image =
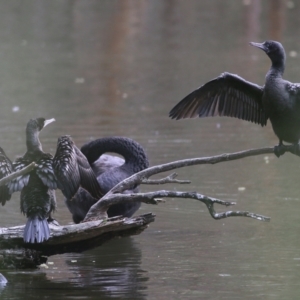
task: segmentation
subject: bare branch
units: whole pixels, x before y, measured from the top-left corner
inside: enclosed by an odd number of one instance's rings
[[[84,220],[84,222],[93,220],[105,216],[107,209],[112,205],[117,204],[124,201],[129,202],[134,202],[138,201],[149,204],[157,204],[162,201],[157,200],[158,197],[167,198],[165,197],[180,198],[189,198],[197,200],[204,203],[207,207],[211,215],[215,219],[221,219],[229,217],[237,216],[248,217],[256,219],[262,221],[270,221],[270,218],[265,216],[249,212],[241,211],[231,211],[216,213],[214,209],[214,204],[218,204],[222,205],[227,206],[235,205],[235,202],[224,201],[219,199],[213,198],[194,192],[187,192],[171,191],[161,190],[159,191],[144,193],[120,194],[109,194],[105,195],[102,199],[92,206],[89,211]]]
[[[217,155],[216,156],[196,158],[186,159],[172,162],[148,168],[139,172],[124,180],[114,187],[107,193],[119,193],[124,191],[128,189],[132,186],[136,184],[140,184],[146,179],[150,177],[155,174],[175,169],[194,165],[207,164],[213,164],[240,159],[245,157],[258,155],[263,154],[269,154],[274,153],[274,148],[268,148],[252,149],[233,153]]]
[[[143,184],[147,184],[154,185],[170,183],[185,184],[189,184],[192,182],[189,180],[179,180],[175,179],[178,175],[177,173],[173,173],[168,176],[164,178],[160,179],[143,179],[142,182]]]
[[[207,164],[218,164],[216,163],[231,161],[247,157],[265,154],[274,154],[274,147],[267,147],[265,148],[253,149],[232,153],[224,154],[208,157],[194,158],[181,160],[168,163],[148,168],[139,172],[124,180],[114,187],[107,193],[120,193],[128,189],[134,185],[144,183],[142,182],[155,174],[179,168],[196,165]],[[287,145],[282,145],[282,152],[288,152],[300,156],[300,152],[298,148],[293,145],[285,146]]]
[[[121,182],[113,188],[102,198],[90,208],[90,209],[84,221],[96,218],[100,216],[105,217],[107,208],[111,205],[115,204],[110,196],[115,193],[121,193],[126,190],[137,184],[140,184],[144,182],[149,182],[147,179],[151,176],[155,174],[183,167],[202,164],[214,164],[222,162],[235,160],[251,156],[266,154],[274,154],[274,147],[266,147],[268,148],[252,149],[233,153],[225,154],[209,157],[186,159],[151,167],[135,174]],[[233,212],[215,213],[213,206],[214,203],[225,205],[224,203],[231,203],[227,205],[233,205],[233,203],[215,199],[195,193],[193,195],[200,195],[201,200],[194,196],[189,196],[186,198],[191,198],[199,200],[205,203],[212,217],[218,219],[234,216],[242,216],[249,217],[264,221],[269,221],[270,218],[249,212]],[[144,194],[134,194],[119,196],[113,199],[123,199],[115,201],[122,201],[126,198],[128,202],[130,198],[135,200],[133,201],[143,201],[143,197],[149,197],[149,193]],[[183,197],[189,193],[177,192],[169,192],[167,194],[161,194],[159,190],[155,196],[156,197]],[[159,183],[172,182],[177,175],[171,174],[170,176],[164,179],[156,181],[152,180],[150,182],[155,183]],[[294,145],[289,146],[282,146],[284,150],[297,155],[297,150]],[[206,203],[205,199],[211,199]],[[138,196],[140,200],[136,200]],[[108,202],[112,201],[111,204]]]

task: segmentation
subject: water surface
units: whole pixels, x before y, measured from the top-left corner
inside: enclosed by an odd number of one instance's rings
[[[238,74],[249,80],[262,85],[271,62],[263,52],[248,45],[250,41],[260,42],[266,39],[280,39],[287,51],[286,79],[299,81],[299,4],[291,1],[202,1],[114,0],[56,1],[12,0],[0,3],[0,60],[0,94],[1,98],[0,139],[1,145],[13,160],[25,152],[25,125],[29,119],[41,116],[48,118],[55,117],[57,121],[43,131],[40,136],[44,150],[54,153],[58,136],[70,134],[78,146],[93,138],[115,135],[127,136],[136,140],[145,147],[152,165],[185,158],[206,156],[274,145],[278,142],[269,124],[266,128],[240,120],[228,118],[215,118],[175,121],[168,118],[168,111],[190,91],[224,71]],[[68,254],[49,257],[47,268],[35,270],[0,270],[8,278],[8,284],[0,289],[3,299],[49,299],[242,299],[296,299],[300,292],[299,191],[299,159],[288,154],[280,158],[259,156],[212,166],[196,166],[178,170],[180,179],[189,179],[193,182],[187,186],[170,185],[158,188],[195,191],[214,197],[237,202],[235,209],[254,211],[271,217],[271,223],[264,223],[244,218],[233,218],[217,221],[213,220],[202,203],[186,199],[170,199],[158,206],[142,205],[139,213],[153,212],[157,215],[155,223],[139,236],[114,240],[98,248],[79,254]],[[19,212],[19,196],[17,193],[0,211],[0,226],[24,225],[25,217]],[[58,191],[58,207],[55,217],[61,224],[71,223],[71,218]],[[154,190],[154,186],[142,186],[143,191]]]

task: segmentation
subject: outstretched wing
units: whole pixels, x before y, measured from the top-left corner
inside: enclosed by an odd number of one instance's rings
[[[262,103],[263,87],[260,86],[247,81],[237,75],[228,73],[223,73],[218,77],[208,82],[188,95],[182,100],[170,111],[169,116],[173,119],[192,118],[196,117],[223,116],[233,117],[257,123],[263,126],[266,125],[268,117],[263,108]]]
[[[17,191],[21,191],[25,185],[26,186],[28,184],[30,176],[30,173],[26,173],[26,174],[20,176],[12,180],[8,185],[10,194],[11,194]],[[13,167],[14,171],[18,171],[22,169],[31,163],[30,161],[22,157],[20,157],[13,162]]]
[[[57,187],[57,181],[53,168],[53,158],[51,154],[45,153],[44,153],[42,157],[36,162],[37,165],[36,169],[36,173],[45,185],[51,189],[56,189]]]
[[[7,176],[13,172],[12,162],[10,160],[6,155],[2,148],[0,146],[0,179],[1,179]],[[9,189],[7,185],[2,185],[4,186],[0,186],[0,201],[3,206],[6,202],[6,201],[10,200],[11,196]]]

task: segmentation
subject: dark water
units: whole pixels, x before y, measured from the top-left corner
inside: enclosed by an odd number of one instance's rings
[[[249,46],[250,41],[260,42],[266,39],[281,40],[287,51],[286,79],[297,82],[300,77],[299,3],[295,1],[236,1],[122,0],[47,1],[0,1],[0,96],[1,100],[0,123],[0,144],[12,159],[25,152],[25,125],[28,120],[39,116],[54,117],[58,120],[40,134],[44,149],[54,154],[58,137],[64,134],[71,134],[78,146],[92,138],[114,135],[128,136],[140,142],[146,149],[152,165],[185,158],[205,156],[275,145],[277,141],[270,126],[263,128],[237,119],[217,118],[174,121],[168,118],[168,111],[183,97],[193,89],[224,71],[235,73],[261,85],[270,63],[264,52]],[[264,223],[244,218],[234,218],[218,221],[213,220],[201,203],[186,199],[171,199],[158,206],[141,205],[140,213],[151,211],[157,215],[155,222],[141,235],[112,241],[96,249],[80,254],[69,254],[50,257],[48,267],[35,270],[0,270],[9,281],[1,290],[0,299],[165,299],[297,299],[300,293],[299,186],[299,159],[288,154],[281,158],[259,156],[212,166],[197,166],[178,170],[180,178],[193,180],[190,186],[169,185],[162,188],[195,191],[222,199],[238,202],[234,209],[254,211],[271,217],[271,223]],[[25,219],[19,212],[19,194],[0,210],[0,226],[10,226],[24,223]],[[55,217],[62,225],[72,221],[58,192],[58,209]],[[152,190],[156,187],[143,186],[143,191]]]

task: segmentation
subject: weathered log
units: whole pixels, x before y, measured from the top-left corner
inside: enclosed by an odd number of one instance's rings
[[[117,237],[121,237],[139,234],[146,229],[149,224],[155,220],[155,215],[151,213],[129,218],[116,217],[104,220],[93,221],[77,224],[61,226],[54,224],[50,224],[51,236],[46,242],[38,244],[25,244],[23,240],[23,234],[24,226],[18,226],[6,228],[0,228],[0,268],[34,268],[47,261],[47,257],[52,255],[70,252],[81,252],[101,245],[111,239]]]

